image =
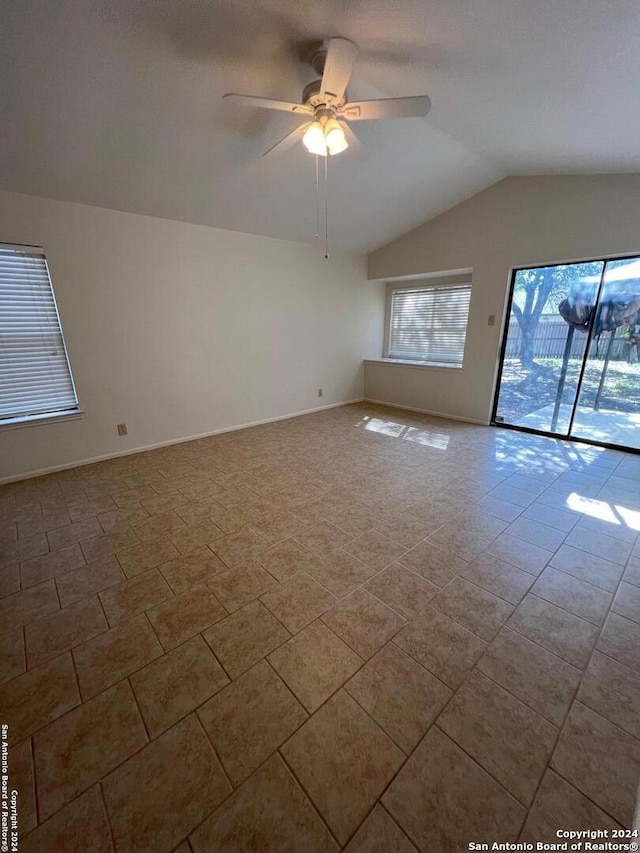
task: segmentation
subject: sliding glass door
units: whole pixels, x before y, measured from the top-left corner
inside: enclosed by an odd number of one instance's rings
[[[522,269],[515,271],[511,288],[508,321],[504,334],[499,377],[493,416],[493,423],[559,436],[636,449],[640,447],[640,257]]]

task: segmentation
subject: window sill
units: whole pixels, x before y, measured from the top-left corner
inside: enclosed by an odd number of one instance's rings
[[[418,361],[384,358],[375,359],[369,358],[364,360],[364,363],[371,364],[383,364],[393,366],[406,367],[433,370],[441,370],[449,372],[451,371],[462,370],[462,366],[458,365],[447,365],[439,363],[433,363]]]
[[[25,417],[25,416],[0,420],[0,431],[29,427],[71,420],[75,420],[84,418],[85,414],[84,410],[76,409],[66,411]]]

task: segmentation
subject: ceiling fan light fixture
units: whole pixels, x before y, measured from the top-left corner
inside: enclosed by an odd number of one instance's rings
[[[340,153],[348,148],[348,143],[343,128],[335,118],[331,118],[326,124],[324,130],[324,138],[330,155],[335,155]]]
[[[327,143],[322,125],[316,120],[307,129],[303,137],[303,143],[309,152],[316,155],[326,156],[327,152]]]

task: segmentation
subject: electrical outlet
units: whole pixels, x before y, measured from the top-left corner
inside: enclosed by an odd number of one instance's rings
[[[119,437],[120,436],[125,436],[128,434],[127,427],[126,423],[122,423],[117,425],[117,429]]]
[[[492,314],[488,316],[488,326],[493,326],[495,325],[496,315]]]
[[[323,389],[321,388],[319,389],[318,390],[318,397],[322,397],[323,395]]]

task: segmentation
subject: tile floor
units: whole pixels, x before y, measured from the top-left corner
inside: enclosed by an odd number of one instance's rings
[[[11,786],[19,789],[21,851],[207,853],[214,851],[426,851],[463,851],[470,841],[554,841],[556,828],[628,828],[637,820],[640,756],[640,457],[360,404],[154,451],[0,487],[0,718],[9,725]]]

